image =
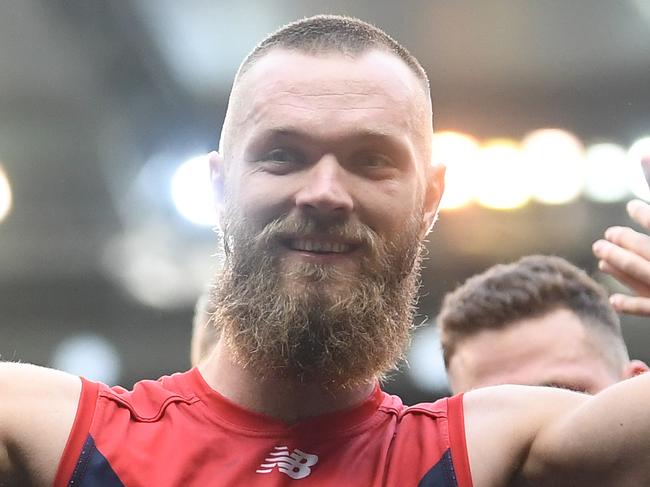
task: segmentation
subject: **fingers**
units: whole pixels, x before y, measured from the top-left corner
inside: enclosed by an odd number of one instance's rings
[[[614,226],[607,229],[604,235],[606,241],[639,256],[644,259],[650,261],[650,236],[627,227]]]
[[[650,316],[650,236],[626,227],[615,226],[606,230],[604,238],[595,242],[592,248],[595,255],[599,260],[599,266],[600,270],[611,275],[636,293],[636,297],[622,294],[615,294],[610,297],[610,302],[617,312],[646,316]],[[631,218],[650,231],[650,205],[638,200],[631,200],[626,207]]]
[[[630,217],[645,228],[650,230],[650,205],[640,200],[636,199],[628,202],[627,207],[627,211]],[[647,171],[650,173],[650,166]]]
[[[612,306],[617,312],[622,313],[644,316],[650,316],[650,298],[630,296],[619,294],[610,295],[610,302]]]
[[[604,272],[614,277],[622,283],[641,296],[650,298],[650,283],[647,282],[632,276],[611,265],[607,261],[601,260],[599,263],[599,269]]]
[[[643,253],[637,253],[633,250],[629,250],[625,248],[607,240],[599,240],[592,245],[593,252],[597,258],[604,262],[600,265],[602,270],[611,274],[618,278],[624,276],[641,283],[650,291],[650,259],[643,256],[649,254],[646,248]]]
[[[637,293],[637,296],[630,296],[618,293],[610,296],[609,300],[611,305],[617,312],[650,317],[650,285],[622,272],[605,261],[599,261],[599,269],[611,275]]]

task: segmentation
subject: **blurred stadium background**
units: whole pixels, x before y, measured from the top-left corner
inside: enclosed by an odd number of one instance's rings
[[[532,253],[557,253],[589,271],[611,289],[615,284],[598,274],[589,248],[609,224],[631,224],[623,206],[632,196],[650,198],[638,165],[641,155],[650,154],[650,0],[499,1],[393,0],[297,0],[228,2],[224,0],[124,0],[119,2],[70,0],[4,0],[0,6],[0,358],[60,367],[122,385],[187,368],[193,304],[213,269],[214,234],[204,154],[217,146],[229,88],[238,63],[260,38],[283,23],[318,12],[356,15],[387,30],[419,57],[430,75],[435,109],[436,157],[449,165],[448,192],[439,222],[430,239],[420,308],[423,327],[416,333],[409,364],[387,386],[410,402],[434,398],[446,391],[435,331],[431,324],[443,294],[472,274],[492,265]],[[650,362],[650,322],[625,317],[624,332],[633,356]]]

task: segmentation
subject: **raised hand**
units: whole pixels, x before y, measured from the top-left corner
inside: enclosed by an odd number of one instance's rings
[[[617,279],[633,291],[635,295],[619,294],[613,294],[610,298],[612,306],[619,312],[645,316],[650,316],[650,236],[628,227],[616,226],[608,228],[605,232],[604,237],[593,244],[593,252],[599,260],[599,268]],[[650,231],[650,205],[640,200],[631,200],[626,207],[631,218],[642,226]],[[644,171],[650,167],[650,161],[644,161]],[[650,171],[645,172],[650,175]]]

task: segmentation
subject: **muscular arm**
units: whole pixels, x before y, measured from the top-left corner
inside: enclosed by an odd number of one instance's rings
[[[468,447],[474,483],[477,487],[516,486],[531,486],[578,487],[585,486],[618,487],[646,485],[650,475],[650,417],[647,406],[650,400],[650,375],[643,375],[620,383],[607,389],[595,396],[589,396],[558,390],[510,386],[488,388],[468,393],[465,398]]]
[[[79,378],[65,373],[31,365],[8,363],[0,363],[0,485],[5,486],[21,485],[50,486],[53,482],[61,455],[65,446],[76,412],[81,386]]]

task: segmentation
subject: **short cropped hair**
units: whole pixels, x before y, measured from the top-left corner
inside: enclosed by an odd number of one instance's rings
[[[250,52],[240,65],[234,80],[228,108],[224,122],[219,147],[223,152],[231,139],[230,130],[233,100],[238,98],[237,88],[244,74],[260,59],[274,49],[284,49],[315,56],[330,54],[338,54],[355,57],[374,49],[391,53],[401,59],[416,77],[428,102],[428,118],[432,119],[429,123],[433,125],[431,105],[431,96],[428,76],[419,61],[404,47],[382,30],[357,18],[335,15],[317,15],[289,23],[267,36]],[[430,152],[430,141],[426,142]]]
[[[404,47],[382,30],[366,22],[352,17],[333,15],[317,15],[292,22],[282,27],[262,40],[244,60],[241,65],[237,74],[236,79],[244,73],[259,59],[274,48],[293,50],[309,54],[338,53],[355,56],[372,49],[377,49],[390,52],[399,57],[411,70],[422,83],[429,95],[429,81],[425,71],[417,59]]]
[[[583,271],[562,258],[555,256],[534,255],[525,257],[514,263],[495,265],[484,272],[470,278],[458,288],[444,297],[441,310],[436,320],[439,327],[445,363],[448,366],[458,344],[481,331],[503,329],[521,320],[540,317],[558,309],[567,309],[575,313],[584,325],[609,333],[617,339],[612,344],[616,351],[616,356],[622,359],[628,358],[621,331],[619,318],[609,303],[606,291]]]

